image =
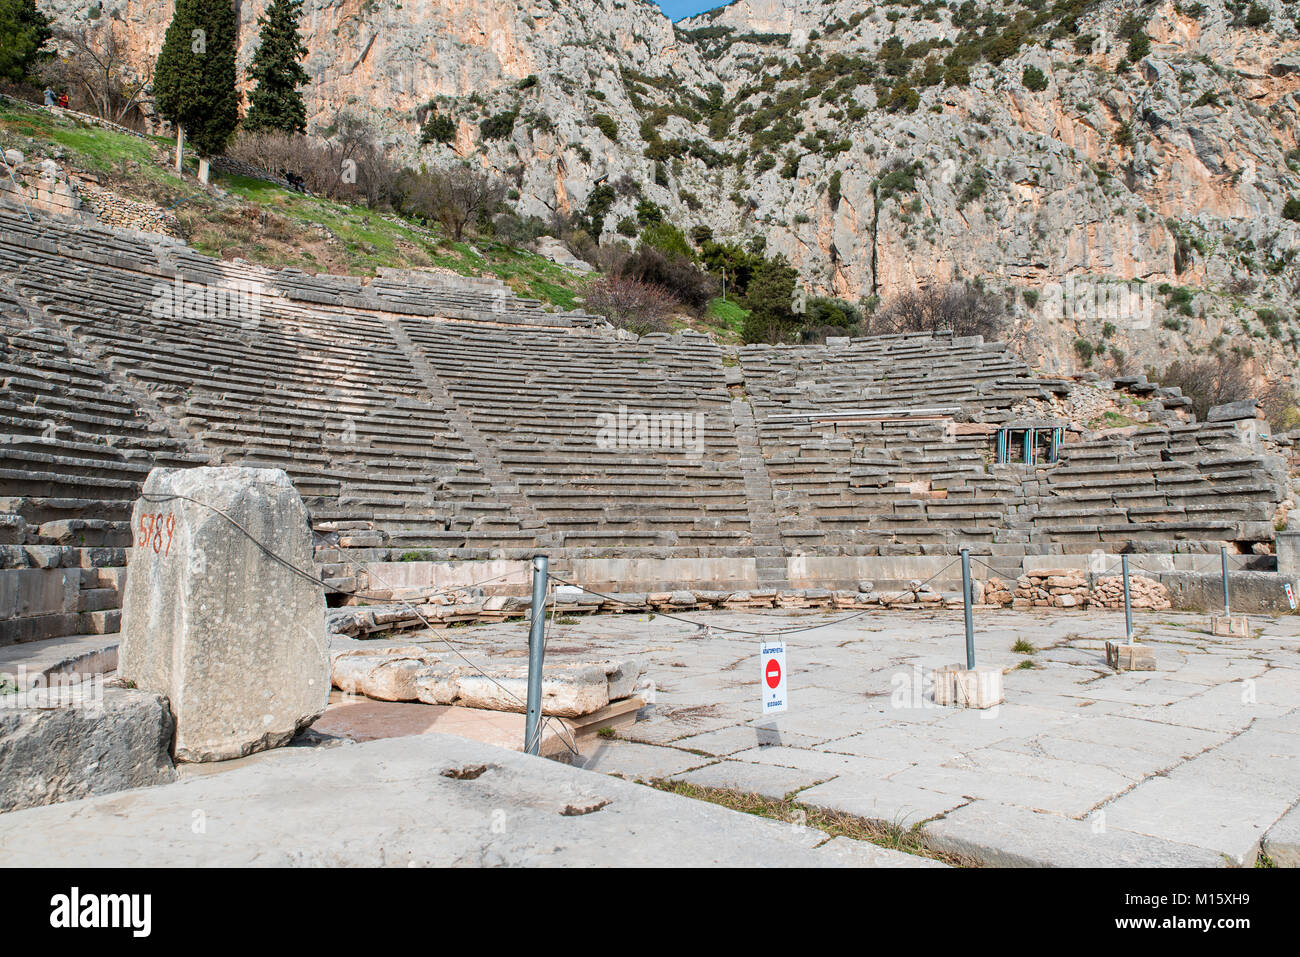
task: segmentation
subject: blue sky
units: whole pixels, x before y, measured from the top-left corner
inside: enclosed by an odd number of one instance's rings
[[[689,16],[711,8],[723,5],[728,0],[654,0],[671,20],[677,20],[685,16]]]

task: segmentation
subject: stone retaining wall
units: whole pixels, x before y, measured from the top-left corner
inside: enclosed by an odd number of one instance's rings
[[[125,551],[119,548],[87,548],[47,545],[0,545],[0,646],[70,635],[109,634],[119,629],[121,588],[125,580]]]
[[[96,219],[103,225],[184,239],[184,232],[178,219],[170,212],[155,205],[128,199],[107,188],[83,180],[77,183],[77,188],[83,199],[86,207],[93,211]]]

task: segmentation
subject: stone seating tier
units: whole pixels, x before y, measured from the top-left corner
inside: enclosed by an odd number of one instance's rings
[[[994,433],[1023,401],[1064,395],[1070,383],[1036,376],[1004,347],[975,338],[919,335],[858,339],[833,346],[741,347],[736,365],[709,338],[689,332],[630,339],[602,330],[598,317],[552,312],[491,280],[384,271],[374,279],[322,276],[207,258],[174,241],[23,218],[0,208],[0,436],[0,533],[27,545],[81,538],[110,548],[130,543],[126,509],[154,465],[245,464],[285,468],[310,509],[324,547],[376,559],[424,549],[449,558],[518,557],[538,548],[603,557],[760,557],[774,576],[785,554],[947,554],[963,544],[1007,550],[1085,551],[1093,543],[1195,550],[1266,538],[1282,488],[1272,463],[1242,443],[1233,423],[1153,423],[1139,429],[1071,433],[1057,464],[1034,466],[994,463]],[[624,413],[699,415],[702,449],[639,446],[633,441],[600,442],[602,419]],[[241,283],[257,292],[255,316],[161,315],[155,306],[179,276],[184,282]]]

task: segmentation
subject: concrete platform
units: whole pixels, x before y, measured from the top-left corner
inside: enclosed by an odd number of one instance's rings
[[[821,831],[744,814],[626,781],[448,735],[420,734],[365,743],[264,752],[231,771],[190,777],[177,783],[0,815],[0,860],[13,867],[190,866],[647,866],[655,867],[934,866],[931,861],[861,842],[831,839]]]

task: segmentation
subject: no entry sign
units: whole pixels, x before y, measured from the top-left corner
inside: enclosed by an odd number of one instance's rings
[[[785,650],[783,642],[764,642],[761,647],[761,678],[760,683],[762,707],[762,714],[784,712],[787,708],[787,680]]]
[[[1290,608],[1294,611],[1297,607],[1297,600],[1291,584],[1289,583],[1284,583],[1285,592]]]

